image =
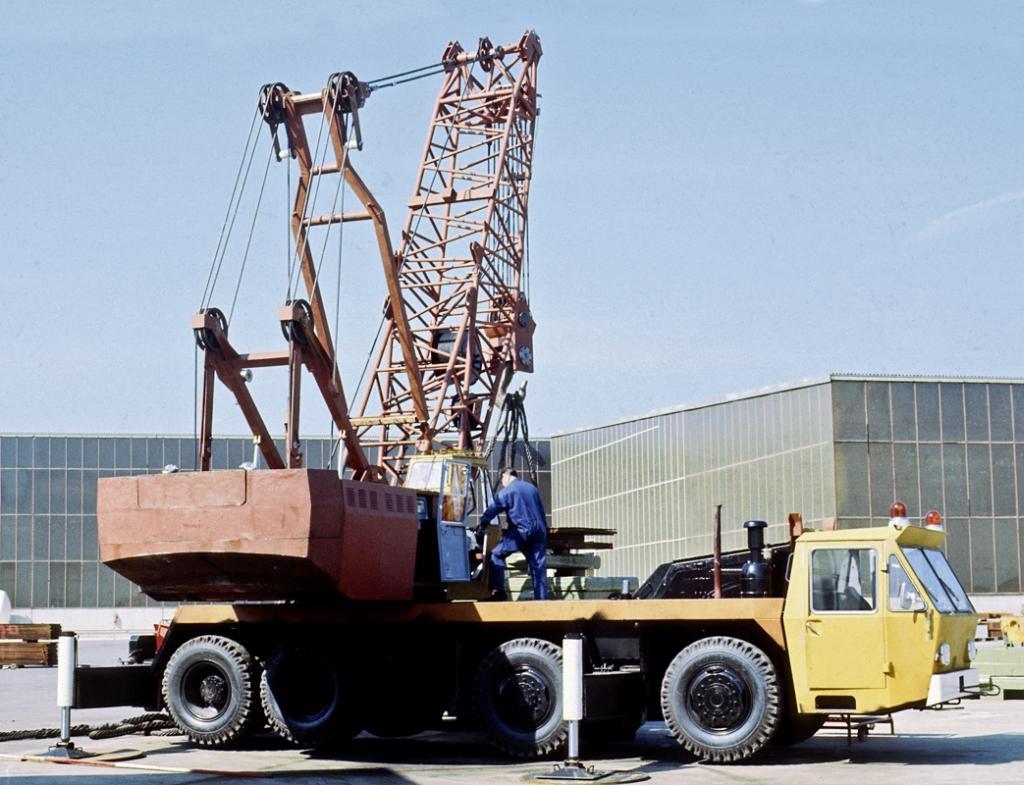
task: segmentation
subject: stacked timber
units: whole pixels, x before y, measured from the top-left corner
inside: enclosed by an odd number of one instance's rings
[[[0,624],[0,666],[10,666],[17,667],[29,665],[48,667],[56,665],[56,639],[61,635],[61,624]]]
[[[621,594],[624,581],[628,586],[628,594],[634,594],[640,584],[636,577],[625,578],[615,577],[580,576],[556,576],[548,578],[549,599],[575,600],[604,599]],[[532,580],[527,576],[519,574],[511,574],[508,579],[510,596],[515,600],[526,600],[534,597]]]
[[[1003,614],[996,612],[979,612],[975,640],[980,641],[985,641],[1002,640],[1004,635],[1001,621]]]
[[[617,530],[591,527],[554,527],[548,530],[548,554],[547,558],[549,595],[553,599],[606,599],[611,595],[621,593],[624,580],[628,580],[629,592],[634,592],[638,587],[637,578],[598,577],[593,574],[601,565],[601,560],[596,551],[613,549],[613,542],[593,538],[613,537]],[[508,580],[510,595],[515,599],[531,599],[533,595],[533,585],[527,573],[525,557],[521,554],[516,554],[508,558],[509,576]]]

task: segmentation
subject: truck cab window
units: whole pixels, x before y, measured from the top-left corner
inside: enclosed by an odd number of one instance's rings
[[[888,605],[890,611],[915,611],[924,610],[926,606],[916,586],[903,566],[896,556],[890,556],[888,563]]]
[[[939,550],[909,547],[903,547],[902,552],[940,613],[946,614],[957,613],[975,613],[974,608],[943,554]]]
[[[812,598],[811,603],[812,610],[818,612],[868,612],[876,609],[875,589],[877,568],[877,554],[873,548],[831,548],[813,550],[811,561]]]

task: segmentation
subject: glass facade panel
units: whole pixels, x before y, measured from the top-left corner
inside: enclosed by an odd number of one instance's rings
[[[1021,567],[1019,559],[1018,522],[1013,519],[998,519],[994,521],[995,531],[996,587],[997,593],[1016,593],[1021,591]]]
[[[897,441],[917,441],[917,430],[915,400],[915,391],[913,383],[891,383],[890,388],[891,409],[893,424],[893,439]]]
[[[79,437],[69,437],[66,441],[66,454],[67,462],[66,464],[68,468],[81,468],[82,462],[83,440]]]
[[[973,518],[970,525],[970,556],[972,577],[970,591],[974,593],[995,593],[995,576],[994,531],[992,519]]]
[[[917,412],[918,439],[922,441],[941,441],[940,411],[938,385],[934,383],[914,383]]]
[[[17,437],[17,466],[20,468],[31,468],[33,464],[33,439],[30,437]]]
[[[27,515],[17,516],[17,529],[16,552],[17,560],[26,562],[32,560],[32,535],[33,533],[31,516]]]
[[[66,548],[66,555],[69,562],[77,562],[81,561],[83,557],[82,540],[82,517],[78,515],[69,515],[67,523]]]
[[[39,561],[47,561],[49,554],[49,516],[38,516],[33,516],[33,559]]]
[[[867,397],[868,437],[869,441],[892,441],[891,415],[889,400],[889,384],[882,382],[869,382],[866,387]]]
[[[49,456],[47,462],[42,465],[46,466],[58,467],[67,465],[66,439],[63,437],[54,437],[49,439]]]
[[[989,449],[988,445],[970,444],[967,448],[969,487],[969,515],[992,516],[992,506],[992,475]]]
[[[81,602],[83,607],[98,607],[98,595],[97,590],[99,565],[94,561],[84,561],[82,564],[82,598]]]
[[[860,382],[844,382],[833,382],[832,389],[833,410],[834,418],[834,436],[837,441],[867,441],[867,427],[865,409],[865,385]]]
[[[989,426],[988,385],[982,384],[968,384],[964,385],[967,434],[967,439],[971,441],[988,441],[990,437]]]
[[[79,562],[69,561],[66,566],[66,583],[65,587],[66,597],[66,606],[74,608],[83,607],[82,596],[82,569],[83,565]]]
[[[4,469],[0,468],[0,514],[14,514],[17,510],[17,475],[15,469]]]
[[[98,468],[99,464],[99,446],[101,441],[106,442],[110,441],[87,437],[82,439],[82,468]]]
[[[1013,447],[1008,444],[993,444],[991,448],[992,464],[993,515],[1014,517],[1017,515],[1016,488]]]
[[[943,460],[943,478],[945,507],[943,511],[945,515],[956,516],[969,516],[965,449],[963,444],[944,444],[942,448]]]
[[[0,437],[0,467],[7,468],[12,468],[17,466],[17,439],[14,437],[7,436],[5,437]]]
[[[835,486],[837,513],[843,517],[860,516],[869,517],[871,513],[867,447],[863,444],[845,443],[836,443],[835,448]]]
[[[66,541],[67,531],[66,516],[52,516],[49,521],[48,525],[49,531],[49,549],[48,560],[52,562],[64,562],[66,555]]]
[[[988,386],[989,400],[989,417],[991,441],[1013,441],[1013,428],[1011,398],[1009,385],[1001,384],[992,384]]]
[[[945,383],[940,385],[940,400],[942,427],[942,440],[948,442],[963,442],[965,438],[965,433],[963,393],[963,385]]]
[[[45,437],[32,437],[32,444],[33,457],[31,466],[36,467],[46,467],[50,465],[49,456],[49,438]]]
[[[129,442],[129,448],[128,453],[130,457],[130,462],[126,466],[120,453],[117,457],[118,459],[117,468],[127,468],[144,469],[148,468],[147,448],[148,440],[142,439],[131,439]]]
[[[896,499],[894,484],[892,457],[892,445],[887,443],[869,445],[869,463],[871,490],[871,514],[878,517],[887,516],[891,505]]]
[[[13,561],[16,557],[16,540],[17,530],[15,517],[10,515],[0,515],[0,561]]]
[[[146,441],[146,462],[143,466],[152,471],[160,471],[169,461],[164,461],[163,450],[163,440],[158,438],[151,438]]]
[[[45,561],[37,561],[31,563],[30,569],[31,575],[32,593],[30,607],[49,607],[49,563]]]
[[[920,443],[918,447],[919,461],[919,473],[921,494],[920,499],[920,509],[926,512],[930,510],[945,511],[943,490],[942,459],[941,445]]]
[[[1014,432],[1014,441],[1024,443],[1024,384],[1013,384],[1011,387],[1011,401]]]
[[[893,446],[894,499],[902,500],[907,506],[908,510],[927,512],[921,506],[918,485],[918,469],[917,448],[916,444],[902,444],[898,443]]]

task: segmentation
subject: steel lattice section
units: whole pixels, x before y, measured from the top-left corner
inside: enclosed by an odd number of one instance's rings
[[[537,65],[541,55],[540,40],[530,31],[515,45],[495,48],[484,38],[477,52],[466,54],[456,42],[445,51],[446,76],[436,104],[396,263],[402,302],[419,365],[427,422],[418,417],[392,305],[385,303],[385,323],[374,350],[375,365],[364,389],[359,416],[353,419],[362,443],[392,478],[398,477],[409,453],[442,448],[482,451],[492,413],[516,371],[533,371],[532,336],[534,325],[524,291],[525,238],[537,103]]]

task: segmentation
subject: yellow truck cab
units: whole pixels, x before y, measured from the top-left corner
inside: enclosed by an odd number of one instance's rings
[[[796,705],[801,714],[848,712],[866,714],[935,705],[978,690],[978,671],[970,667],[977,614],[941,550],[945,533],[916,526],[891,525],[887,527],[806,533],[796,540],[783,616]]]

